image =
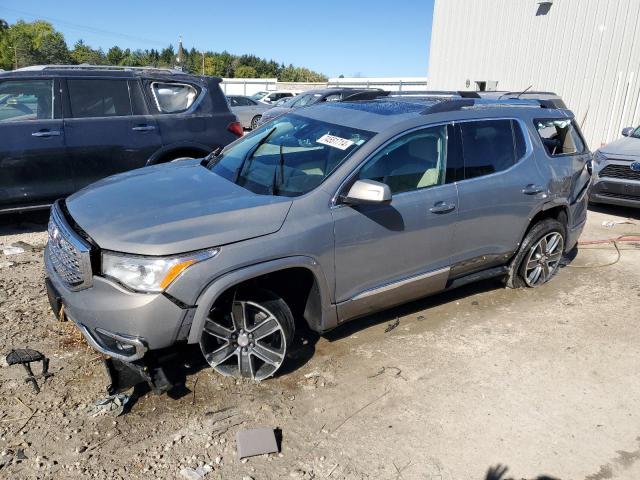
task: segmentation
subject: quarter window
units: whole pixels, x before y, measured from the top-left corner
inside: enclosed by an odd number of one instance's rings
[[[75,118],[101,117],[124,116],[132,114],[128,86],[126,80],[73,79],[67,80],[71,110],[71,116]]]
[[[552,156],[578,154],[584,152],[585,148],[584,144],[572,120],[568,119],[550,119],[548,120],[535,120],[535,126],[548,154]]]
[[[388,185],[394,194],[430,187],[444,183],[445,179],[447,156],[447,127],[443,125],[414,132],[394,141],[373,157],[359,172],[358,178],[378,181]]]
[[[17,121],[28,121],[49,119],[53,119],[53,84],[52,80],[26,80],[22,81],[6,81],[0,82],[0,122]]]
[[[487,121],[467,122],[461,123],[461,128],[464,163],[464,178],[468,179],[491,174],[505,170],[515,164],[516,158],[512,120],[485,120]]]
[[[198,92],[193,86],[186,84],[181,84],[153,82],[151,88],[156,105],[159,111],[165,113],[175,113],[184,112],[192,106],[197,96]]]

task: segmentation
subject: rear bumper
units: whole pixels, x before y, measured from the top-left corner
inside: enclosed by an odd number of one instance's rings
[[[190,309],[180,308],[166,297],[160,294],[150,295],[130,292],[101,277],[95,276],[91,287],[80,291],[71,291],[66,288],[51,267],[45,252],[46,285],[49,301],[55,314],[59,314],[64,304],[64,315],[76,324],[88,342],[94,349],[119,360],[131,362],[142,358],[148,350],[154,350],[172,346],[177,340],[184,320],[189,317]]]

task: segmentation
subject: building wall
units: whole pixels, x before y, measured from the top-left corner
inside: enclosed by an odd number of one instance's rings
[[[553,0],[546,14],[539,0],[436,0],[435,5],[429,64],[429,89],[449,89],[454,90],[475,89],[475,81],[498,81],[497,90],[520,91],[532,84],[532,90],[545,90],[557,92],[574,112],[591,147],[595,148],[618,137],[623,127],[640,125],[640,0]]]

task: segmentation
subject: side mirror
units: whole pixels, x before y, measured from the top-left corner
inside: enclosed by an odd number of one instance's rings
[[[357,180],[352,186],[344,199],[344,203],[353,205],[370,204],[382,204],[391,202],[392,196],[389,186],[383,183],[372,180]]]
[[[271,103],[273,101],[270,98],[266,97],[262,100],[267,103]]]
[[[627,127],[622,129],[622,135],[627,137],[632,135],[635,129],[634,127]]]

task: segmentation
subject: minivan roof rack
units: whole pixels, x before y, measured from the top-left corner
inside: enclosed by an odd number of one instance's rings
[[[378,89],[372,89],[367,91],[362,91],[348,96],[342,101],[353,101],[372,100],[377,98],[384,97],[388,96],[391,92]]]
[[[174,74],[182,74],[182,71],[175,69],[160,67],[147,67],[125,66],[97,65],[81,64],[79,65],[37,65],[20,68],[14,71],[34,71],[57,70],[77,70],[100,71],[153,71]]]

